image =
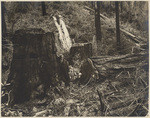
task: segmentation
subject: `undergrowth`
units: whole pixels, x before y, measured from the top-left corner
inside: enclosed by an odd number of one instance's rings
[[[73,78],[71,84],[70,82],[70,87],[65,87],[64,82],[60,83],[56,89],[52,88],[47,92],[47,98],[40,100],[38,99],[32,100],[22,104],[15,105],[13,109],[8,108],[6,104],[2,104],[2,116],[33,116],[37,113],[41,111],[46,110],[41,116],[101,116],[100,105],[99,97],[96,90],[102,91],[101,92],[104,97],[103,101],[107,109],[103,115],[108,116],[129,116],[144,116],[148,112],[147,108],[148,94],[148,75],[147,71],[142,68],[136,68],[135,70],[127,71],[125,70],[121,72],[116,74],[114,78],[104,78],[100,76],[100,81],[94,78],[90,79],[87,83],[81,85],[76,83]],[[34,9],[31,7],[27,7],[22,11],[15,9],[16,5],[15,3],[14,7],[10,2],[6,3],[6,21],[8,32],[12,34],[19,29],[34,28],[41,28],[47,32],[56,32],[56,28],[53,21],[52,16],[58,14],[62,15],[68,29],[71,38],[75,39],[75,42],[90,42],[95,34],[94,13],[90,12],[84,8],[85,4],[91,6],[86,2],[47,2],[47,15],[43,17],[42,15],[40,3],[36,3]],[[137,45],[129,39],[130,38],[121,33],[121,50],[116,50],[116,43],[115,28],[108,27],[114,22],[114,12],[112,12],[112,8],[114,11],[114,6],[109,7],[109,3],[106,2],[102,8],[102,13],[111,18],[110,24],[105,24],[102,20],[102,40],[98,42],[98,54],[99,56],[127,54],[132,53],[132,48]],[[147,23],[147,13],[143,10],[138,11],[138,8],[136,13],[145,16],[138,17],[130,15],[134,17],[128,19],[128,13],[133,14],[127,8],[129,7],[125,7],[120,15],[121,17],[121,25],[127,30],[134,34],[147,38],[148,36],[147,29],[144,24]],[[5,83],[8,77],[9,71],[11,64],[12,57],[13,51],[13,47],[9,37],[6,38],[7,43],[2,46],[3,50],[2,57],[3,70],[2,71],[2,83]],[[111,104],[111,101],[119,101],[126,102],[126,97],[131,101],[126,110],[131,112],[126,113],[121,111],[123,107],[117,111],[113,111],[114,107],[117,103]],[[74,78],[75,78],[81,74],[77,71],[75,67],[70,67],[74,72],[70,72]],[[137,107],[142,111],[131,111]],[[124,87],[118,85],[125,83]],[[124,98],[116,97],[118,96],[122,96]],[[112,90],[114,92],[111,95]],[[105,94],[111,94],[108,96]],[[75,75],[72,74],[78,73]]]

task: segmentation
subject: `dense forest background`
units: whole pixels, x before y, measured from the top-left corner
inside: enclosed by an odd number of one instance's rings
[[[144,54],[148,55],[148,43],[149,39],[148,34],[149,30],[148,25],[149,25],[148,6],[148,2],[144,1],[127,1],[119,2],[120,36],[120,46],[119,51],[117,47],[116,32],[116,19],[115,2],[111,1],[103,1],[99,2],[100,13],[105,17],[100,19],[101,25],[101,41],[97,37],[95,25],[96,24],[95,15],[95,10],[96,2],[81,2],[44,2],[45,12],[43,12],[43,3],[39,2],[1,2],[2,7],[2,78],[2,84],[6,84],[10,70],[12,60],[13,56],[13,47],[12,38],[15,32],[20,29],[35,28],[42,28],[46,32],[56,32],[57,30],[53,20],[53,16],[57,14],[61,14],[68,30],[71,39],[74,39],[75,43],[79,43],[92,42],[95,37],[97,41],[97,53],[93,57],[98,57],[102,56],[106,58],[106,60],[100,60],[105,62],[108,58],[119,57],[122,55],[135,54],[134,56],[139,55],[144,52]],[[148,111],[148,87],[149,89],[148,80],[148,62],[144,55],[143,58],[141,57],[140,63],[146,63],[146,66],[140,66],[134,67],[134,71],[132,70],[122,70],[117,73],[112,73],[113,76],[107,75],[107,71],[104,75],[99,75],[99,79],[94,79],[84,84],[79,84],[75,82],[71,83],[70,87],[66,87],[61,84],[57,87],[62,90],[61,91],[63,95],[56,93],[52,90],[49,91],[50,99],[41,101],[37,100],[33,100],[23,104],[16,106],[12,110],[8,108],[5,103],[2,106],[2,116],[32,116],[37,115],[40,111],[45,110],[39,115],[44,116],[98,116],[102,115],[109,116],[145,116]],[[110,93],[114,88],[118,93],[111,99],[107,100],[106,97],[108,96],[103,93]],[[102,105],[107,106],[105,110],[99,110]],[[98,94],[96,90],[101,91],[102,95]],[[113,62],[107,66],[112,66]],[[122,78],[126,78],[126,80],[122,80]],[[120,95],[122,97],[115,97]],[[129,60],[131,65],[132,61]],[[133,58],[139,58],[138,56]],[[144,48],[141,49],[142,45]],[[119,63],[122,64],[121,60]],[[126,85],[121,85],[123,83]],[[116,100],[117,102],[113,104]],[[120,92],[119,94],[118,89]]]

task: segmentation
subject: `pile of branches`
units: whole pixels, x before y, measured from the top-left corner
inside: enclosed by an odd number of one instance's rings
[[[130,54],[119,56],[113,57],[115,56],[104,56],[92,58],[94,64],[99,71],[100,77],[106,80],[98,89],[102,94],[103,103],[105,106],[105,110],[103,111],[103,115],[108,116],[143,116],[147,115],[148,111],[148,87],[149,89],[148,82],[148,53],[146,52],[140,52],[142,53],[134,54]]]

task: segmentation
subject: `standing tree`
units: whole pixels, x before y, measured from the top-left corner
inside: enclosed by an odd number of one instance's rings
[[[117,44],[117,48],[120,49],[120,31],[119,18],[119,2],[117,0],[115,3],[116,17],[116,32]]]
[[[43,16],[46,15],[46,11],[45,2],[41,2],[42,8],[42,14]]]
[[[6,28],[5,15],[5,9],[4,2],[1,3],[2,7],[1,6],[2,14],[1,12],[2,16],[2,40],[4,43],[4,39],[6,34],[7,29]]]
[[[93,9],[94,7],[94,1],[91,1],[91,5]]]
[[[123,6],[123,1],[120,1],[120,11],[122,14]]]
[[[101,35],[101,28],[100,15],[100,1],[97,1],[95,7],[95,21],[96,35],[96,39],[101,41],[102,36]]]

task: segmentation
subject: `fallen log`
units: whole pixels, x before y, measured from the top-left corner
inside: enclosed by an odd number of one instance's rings
[[[100,14],[100,17],[104,18],[102,19],[105,20],[109,20],[109,18],[108,18],[102,14]],[[91,11],[95,12],[96,11],[86,6],[85,7],[85,8]]]
[[[98,71],[101,76],[108,77],[115,77],[115,74],[120,73],[120,72],[125,70],[128,71],[135,71],[137,67],[138,68],[147,68],[148,66],[148,56],[147,52],[141,52],[143,53],[135,54],[130,54],[118,56],[110,56],[106,57],[108,56],[101,57],[103,56],[97,57],[92,57],[91,59],[93,62],[93,64]]]
[[[146,58],[147,59],[148,58],[148,54],[145,52],[140,52],[142,53],[134,54],[128,54],[124,55],[110,56],[103,56],[91,57],[92,61],[96,63],[101,65],[104,64],[111,62],[116,62],[121,61],[124,62],[122,61],[126,62],[124,61],[128,62],[126,61],[131,62],[131,60],[134,61],[132,60],[138,59],[140,62],[141,60],[140,59],[145,59]]]
[[[126,35],[130,36],[133,42],[134,41],[136,43],[140,43],[139,39],[138,41],[139,38],[127,31],[121,28],[120,27],[120,31],[121,31]]]

